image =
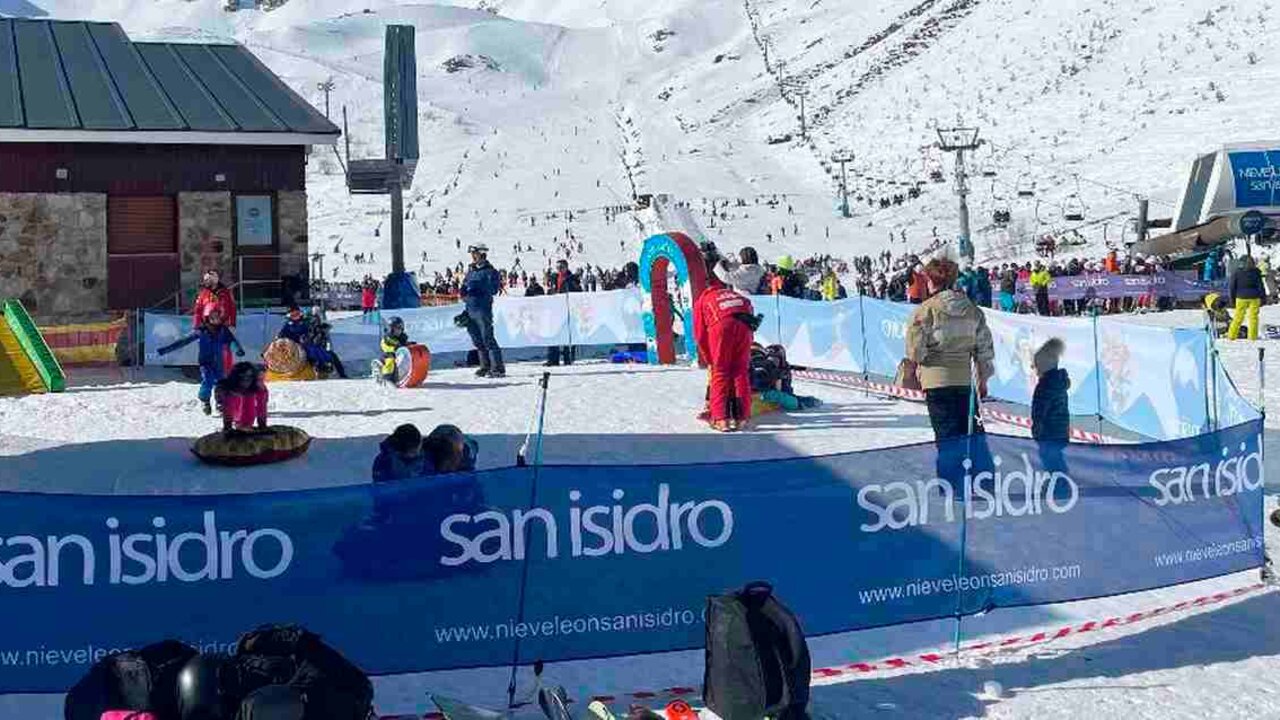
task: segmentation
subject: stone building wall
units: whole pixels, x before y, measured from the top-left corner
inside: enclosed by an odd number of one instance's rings
[[[307,276],[309,263],[308,254],[307,199],[305,191],[280,191],[276,195],[277,234],[281,259],[281,276],[296,275]]]
[[[107,207],[105,194],[91,193],[48,194],[32,193],[0,193],[0,298],[18,297],[35,318],[42,323],[100,319],[107,311]]]
[[[215,268],[221,271],[225,283],[229,285],[234,282],[236,269],[233,260],[233,214],[231,193],[226,191],[184,192],[178,194],[178,251],[180,256],[181,284],[188,303],[194,294],[204,272]]]

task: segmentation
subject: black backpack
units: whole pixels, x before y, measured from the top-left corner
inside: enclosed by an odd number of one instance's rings
[[[768,583],[754,582],[737,592],[708,598],[706,625],[706,652],[703,697],[707,707],[725,720],[759,720],[767,716],[779,720],[806,720],[810,686],[811,662],[803,631],[795,615],[773,596],[773,589]]]
[[[185,664],[199,653],[194,648],[175,640],[166,640],[135,650],[124,651],[105,656],[93,665],[85,676],[72,687],[64,701],[64,720],[97,720],[108,710],[148,711],[161,718],[174,718],[178,717],[177,678]]]
[[[372,715],[373,688],[366,674],[314,634],[298,626],[267,625],[245,634],[238,641],[235,654],[231,661],[235,696],[242,700],[266,686],[283,685],[295,689],[304,699],[306,709],[305,720],[365,720]]]

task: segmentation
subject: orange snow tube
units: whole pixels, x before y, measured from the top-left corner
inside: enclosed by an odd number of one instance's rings
[[[306,364],[306,354],[302,346],[291,340],[284,338],[278,338],[271,343],[263,353],[263,358],[269,371],[280,376],[290,376],[301,370]]]
[[[264,381],[269,382],[302,381],[311,381],[319,379],[319,375],[314,367],[309,364],[303,364],[299,369],[291,373],[279,373],[269,369],[265,372],[263,377]]]
[[[396,366],[397,386],[401,388],[412,388],[419,387],[427,378],[430,368],[431,355],[427,346],[419,344],[412,344],[397,349],[395,360]]]

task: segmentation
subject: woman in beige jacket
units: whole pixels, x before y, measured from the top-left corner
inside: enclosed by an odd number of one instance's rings
[[[924,390],[931,423],[937,440],[969,434],[971,427],[978,432],[982,430],[976,416],[977,404],[971,399],[975,379],[978,398],[985,397],[987,381],[993,373],[994,348],[991,335],[982,312],[964,293],[953,288],[959,271],[955,262],[944,259],[934,259],[925,268],[928,299],[914,311],[906,330],[906,359],[913,365],[920,387]]]

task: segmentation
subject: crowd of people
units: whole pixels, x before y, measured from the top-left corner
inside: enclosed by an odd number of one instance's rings
[[[969,265],[958,271],[956,286],[978,305],[1003,311],[1044,315],[1077,315],[1096,312],[1109,313],[1170,309],[1175,299],[1155,292],[1108,298],[1056,299],[1049,291],[1056,278],[1081,276],[1086,274],[1151,275],[1171,269],[1168,258],[1130,254],[1123,256],[1113,249],[1100,259],[1071,258],[1066,260],[1010,262],[989,265]],[[852,262],[857,294],[898,302],[920,303],[926,295],[927,281],[924,262],[918,254],[894,256],[887,251],[879,255],[855,258]],[[1198,279],[1207,282],[1221,281],[1231,277],[1244,264],[1225,250],[1209,255]],[[1277,293],[1266,259],[1257,262],[1271,297]]]

